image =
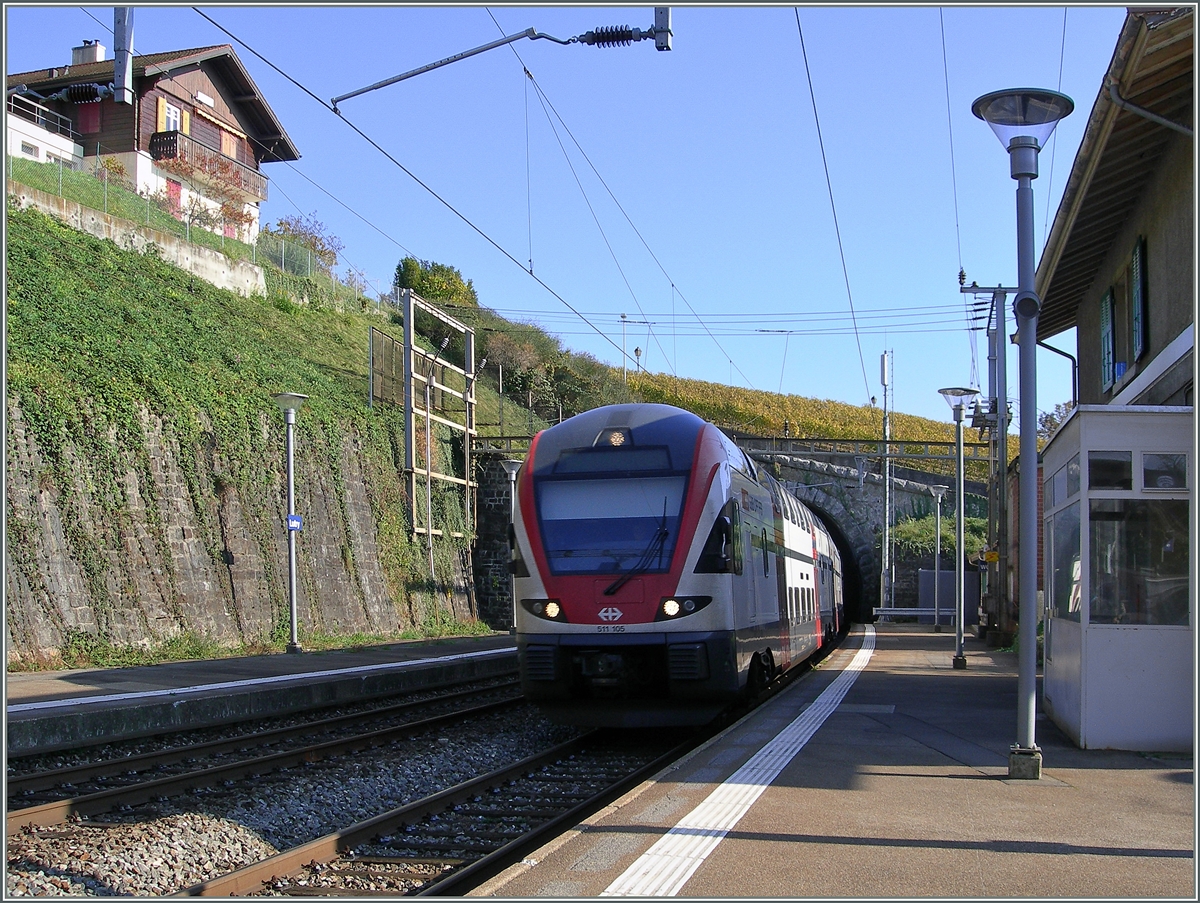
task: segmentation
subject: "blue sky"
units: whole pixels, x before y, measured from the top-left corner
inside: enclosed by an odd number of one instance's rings
[[[262,220],[313,212],[345,245],[344,262],[386,289],[398,260],[407,254],[455,266],[474,283],[482,303],[511,318],[538,322],[568,345],[620,367],[623,312],[630,366],[635,346],[650,370],[856,404],[882,398],[879,355],[893,350],[896,410],[948,421],[939,387],[987,382],[987,337],[969,331],[957,271],[983,285],[1016,284],[1015,191],[1004,149],[988,127],[969,112],[974,97],[1006,87],[1061,89],[1077,104],[1041,155],[1041,176],[1034,184],[1039,254],[1125,16],[1124,5],[1069,7],[1055,6],[681,6],[672,8],[673,51],[657,52],[650,41],[612,49],[524,40],[343,102],[341,112],[447,203],[438,199],[245,45],[324,100],[531,27],[563,39],[603,25],[651,26],[653,7],[451,6],[200,6],[216,25],[185,5],[136,8],[134,50],[141,54],[230,42],[303,155],[297,163],[266,165],[271,182]],[[6,72],[62,65],[82,39],[100,39],[112,56],[112,7],[8,6],[6,10]],[[1070,398],[1070,365],[1056,354],[1038,351],[1040,410]],[[1016,348],[1009,346],[1010,398],[1017,408]],[[1075,353],[1073,330],[1052,343]]]

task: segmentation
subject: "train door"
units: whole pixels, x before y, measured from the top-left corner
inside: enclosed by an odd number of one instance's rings
[[[749,547],[747,527],[742,518],[740,505],[736,499],[732,502],[730,516],[730,534],[732,538],[733,578],[731,582],[732,587],[733,620],[735,629],[743,628],[751,622],[755,615],[755,598],[753,594],[753,579],[745,572],[745,553]]]

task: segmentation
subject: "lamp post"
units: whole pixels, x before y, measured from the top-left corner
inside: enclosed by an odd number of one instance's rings
[[[289,602],[290,638],[286,648],[287,653],[299,653],[303,651],[298,641],[297,598],[296,533],[301,529],[302,520],[295,512],[294,467],[294,430],[296,419],[296,414],[308,397],[307,395],[292,393],[281,393],[273,396],[285,416],[286,432],[287,524],[289,564]]]
[[[941,517],[941,505],[943,496],[946,490],[945,486],[931,486],[930,490],[935,499],[936,510],[935,519],[935,551],[934,574],[934,606],[935,612],[934,633],[941,632],[939,600],[940,578],[940,571]]]
[[[990,126],[1010,155],[1010,176],[1019,183],[1016,194],[1018,273],[1018,291],[1013,305],[1018,327],[1020,398],[1019,551],[1018,568],[1019,640],[1017,741],[1009,750],[1009,778],[1040,779],[1042,758],[1035,741],[1036,694],[1037,552],[1037,435],[1036,358],[1037,324],[1040,302],[1035,290],[1033,179],[1038,176],[1038,154],[1059,121],[1073,111],[1073,101],[1062,93],[1041,89],[1012,89],[983,95],[972,103],[972,112]]]
[[[627,366],[626,343],[626,336],[627,314],[621,313],[622,337],[622,352],[623,374],[623,381],[627,386]]]
[[[510,573],[510,593],[512,605],[512,623],[514,630],[516,626],[516,608],[515,573],[512,567],[512,552],[515,545],[515,530],[513,525],[515,520],[515,489],[516,477],[522,462],[506,459],[501,462],[508,476],[510,484],[510,523],[509,527],[510,557],[509,569]]]
[[[963,422],[965,399],[978,394],[974,388],[951,387],[938,390],[953,409],[955,425],[956,447],[956,547],[955,562],[956,568],[955,593],[956,650],[953,660],[953,669],[966,669],[966,661],[963,647],[964,625],[964,580],[965,572],[964,549],[964,469]]]

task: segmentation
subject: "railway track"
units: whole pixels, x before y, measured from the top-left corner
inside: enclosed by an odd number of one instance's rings
[[[444,724],[521,704],[521,697],[515,679],[484,689],[462,690],[419,701],[394,704],[364,712],[345,714],[261,732],[111,759],[8,777],[6,832],[10,836],[28,824],[43,827],[62,823],[72,817],[94,815],[227,782],[242,780],[269,771],[317,761],[384,744]]]
[[[631,740],[630,735],[596,731],[420,800],[392,810],[183,891],[180,896],[275,895],[330,896],[460,895],[496,874],[551,837],[573,825],[680,756],[708,736],[697,733],[683,742],[646,735]]]

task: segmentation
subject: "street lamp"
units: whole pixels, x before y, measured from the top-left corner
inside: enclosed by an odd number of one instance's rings
[[[955,597],[956,650],[953,660],[953,669],[966,669],[966,661],[963,646],[964,624],[964,580],[965,572],[964,549],[964,475],[963,422],[965,399],[977,395],[977,390],[971,388],[952,387],[939,390],[953,410],[955,425],[956,447],[956,584]]]
[[[935,551],[934,574],[934,604],[935,612],[934,633],[941,632],[939,600],[940,576],[941,513],[941,506],[946,487],[942,486],[931,486],[930,490],[935,499],[936,510],[935,521]]]
[[[1033,178],[1038,176],[1038,154],[1059,121],[1074,110],[1073,100],[1060,93],[1042,89],[1012,89],[987,94],[973,101],[972,112],[988,123],[1010,155],[1010,176],[1018,182],[1016,197],[1017,221],[1018,291],[1013,305],[1018,327],[1020,396],[1019,551],[1019,629],[1017,742],[1009,748],[1009,778],[1040,779],[1042,758],[1035,741],[1036,694],[1037,552],[1038,511],[1036,358],[1037,322],[1041,302],[1035,290]]]
[[[510,593],[512,605],[512,624],[515,630],[516,622],[516,607],[515,572],[512,567],[513,556],[512,552],[515,547],[515,530],[514,526],[515,518],[515,489],[516,477],[522,463],[521,461],[507,459],[500,461],[508,476],[510,484],[510,522],[508,535],[510,543]]]
[[[297,628],[297,574],[295,541],[297,532],[302,528],[302,520],[295,512],[294,467],[294,431],[296,415],[309,396],[293,393],[281,393],[273,396],[285,416],[286,432],[287,524],[289,564],[289,601],[290,639],[286,647],[287,653],[299,653],[303,651],[298,641]]]

